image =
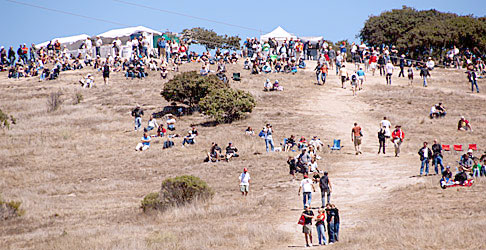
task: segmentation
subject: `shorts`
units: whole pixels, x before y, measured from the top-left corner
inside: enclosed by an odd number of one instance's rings
[[[351,81],[351,85],[354,87],[356,87],[358,83],[357,81]]]
[[[249,192],[249,184],[241,184],[240,187],[240,191],[243,192]]]
[[[358,79],[360,81],[364,81],[364,76],[359,76]]]
[[[303,233],[310,234],[312,233],[312,228],[311,226],[313,225],[309,224],[305,224],[304,226],[303,224]]]
[[[341,76],[341,79],[342,83],[346,82],[346,78],[348,77],[345,76]]]
[[[356,146],[361,145],[362,140],[361,136],[358,136],[354,138],[354,145]]]
[[[413,75],[408,75],[408,79],[410,80],[413,80]]]
[[[373,63],[375,62],[371,63],[370,65],[372,69],[376,69],[377,63]]]

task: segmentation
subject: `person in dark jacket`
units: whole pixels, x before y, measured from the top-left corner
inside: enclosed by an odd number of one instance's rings
[[[238,150],[232,143],[233,142],[229,142],[229,143],[225,150],[226,150],[226,154],[225,155],[226,161],[228,161],[233,157],[238,157],[239,155],[237,154]]]
[[[405,77],[404,73],[405,61],[405,56],[406,55],[402,54],[399,62],[400,72],[398,76],[398,77],[403,76],[401,77]]]
[[[386,136],[385,137],[386,132],[386,128],[384,127],[382,127],[378,133],[379,145],[379,149],[378,153],[379,155],[382,149],[383,153],[384,154],[385,154]]]
[[[327,204],[329,204],[332,190],[332,186],[330,181],[328,177],[328,173],[327,170],[319,180],[319,185],[321,192],[322,209],[323,208],[324,208],[326,204],[326,193],[327,195]]]
[[[430,75],[429,69],[426,66],[422,65],[422,67],[420,69],[420,75],[423,79],[423,86],[426,87],[427,87],[427,77],[431,76]]]
[[[420,157],[421,163],[420,176],[422,176],[424,168],[425,165],[425,175],[427,176],[429,172],[429,162],[432,157],[432,151],[427,147],[428,143],[424,141],[423,146],[418,152],[418,153]]]
[[[441,169],[441,174],[444,170],[443,161],[442,148],[441,143],[440,145],[437,141],[435,138],[434,143],[432,146],[433,156],[433,161],[435,172],[436,174],[440,173],[438,171],[438,165],[440,165]]]
[[[135,119],[135,129],[136,131],[141,128],[142,120],[142,118],[141,118],[144,114],[143,109],[139,108],[141,107],[137,105],[135,109],[131,111],[133,112],[131,114]]]

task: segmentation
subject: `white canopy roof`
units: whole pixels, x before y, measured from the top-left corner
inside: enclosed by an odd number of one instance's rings
[[[98,35],[97,36],[104,38],[109,38],[124,37],[129,36],[133,34],[141,32],[145,32],[147,33],[161,35],[162,33],[146,27],[142,26],[135,26],[137,27],[132,27],[126,28],[116,29],[105,32]]]
[[[90,36],[86,34],[80,34],[82,35],[78,35],[60,38],[55,38],[48,41],[41,43],[35,45],[38,47],[44,47],[48,45],[50,41],[56,42],[54,41],[58,40],[62,45],[65,44],[72,44],[79,41],[86,40],[86,38],[89,38]]]
[[[260,36],[260,40],[267,40],[270,38],[274,38],[277,40],[287,40],[291,38],[296,39],[297,37],[289,33],[282,28],[283,27],[278,26],[278,27],[269,33],[268,33],[264,35]]]

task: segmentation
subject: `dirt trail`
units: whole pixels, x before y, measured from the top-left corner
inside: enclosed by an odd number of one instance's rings
[[[332,131],[332,134],[326,135],[326,142],[334,138],[342,140],[344,147],[342,151],[333,153],[342,155],[341,160],[337,162],[326,161],[327,152],[319,154],[324,158],[319,163],[320,167],[326,169],[331,166],[330,177],[333,188],[331,200],[340,210],[341,223],[340,228],[340,238],[349,237],[346,233],[350,228],[367,219],[364,214],[367,209],[373,209],[373,204],[387,198],[389,191],[395,188],[413,184],[421,180],[414,178],[407,178],[416,173],[416,169],[408,164],[414,155],[403,155],[399,158],[393,157],[393,145],[389,142],[386,156],[376,154],[378,149],[377,134],[379,121],[373,118],[368,114],[371,107],[352,96],[352,92],[348,89],[341,89],[337,77],[332,73],[328,78],[328,82],[325,87],[317,86],[309,99],[298,108],[302,113],[315,113],[317,121],[313,121],[317,130]],[[301,197],[296,195],[300,181],[296,181],[291,185],[290,196],[285,202],[293,209],[283,217],[286,221],[279,228],[285,231],[290,232],[294,235],[292,243],[289,247],[304,247],[305,243],[301,227],[297,222],[303,205]],[[363,154],[358,156],[354,155],[354,148],[350,138],[351,129],[355,121],[363,128],[363,143],[362,148]],[[312,194],[312,208],[321,207],[321,198],[319,189],[316,185],[317,192]],[[366,85],[382,83],[380,77],[368,77]],[[315,228],[313,234],[317,238]]]

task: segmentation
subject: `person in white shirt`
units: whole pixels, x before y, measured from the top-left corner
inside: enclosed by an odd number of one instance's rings
[[[89,55],[91,55],[92,43],[91,39],[89,38],[87,38],[85,42],[86,53]]]
[[[248,172],[247,168],[244,168],[243,173],[240,174],[239,179],[240,190],[243,196],[247,196],[249,191],[249,187],[250,181],[251,180],[250,175]]]
[[[174,116],[173,115],[169,115],[167,121],[166,120],[167,128],[168,130],[173,131],[175,130],[175,126],[176,120]]]
[[[122,43],[120,39],[117,36],[113,43],[114,51],[115,56],[119,56]]]
[[[299,197],[302,190],[303,195],[303,201],[304,207],[307,206],[309,206],[310,208],[312,196],[312,192],[315,192],[315,188],[311,179],[309,179],[307,175],[304,175],[304,179],[302,180],[299,189],[298,193]]]
[[[137,56],[139,53],[139,49],[138,51],[139,46],[139,42],[137,38],[133,38],[131,42],[132,46],[132,53],[135,53]]]
[[[384,128],[385,130],[385,138],[390,138],[391,136],[391,132],[390,127],[391,129],[391,125],[390,121],[387,120],[387,117],[384,117],[382,121],[380,123],[380,128]]]
[[[394,69],[394,67],[390,59],[385,66],[386,74],[386,83],[390,85],[391,85],[391,79]]]
[[[148,126],[146,128],[147,131],[150,131],[154,129],[154,128],[158,128],[159,125],[158,124],[156,120],[153,116],[150,116],[150,118],[148,122]]]
[[[317,151],[320,151],[322,148],[323,144],[321,140],[316,136],[314,136],[313,139],[310,140],[309,145],[313,146]]]
[[[98,36],[95,44],[96,50],[96,55],[99,56],[100,56],[100,49],[103,43],[101,38],[99,37]]]
[[[431,57],[429,57],[427,63],[426,61],[426,66],[429,70],[433,70],[435,66],[435,62],[433,61]]]

